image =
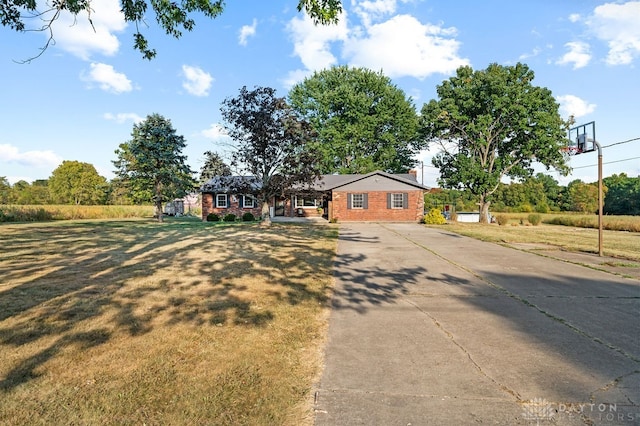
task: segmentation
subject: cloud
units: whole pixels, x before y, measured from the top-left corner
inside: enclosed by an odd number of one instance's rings
[[[118,0],[102,0],[91,2],[90,16],[85,12],[80,12],[76,18],[71,13],[63,13],[52,26],[56,46],[84,60],[89,60],[92,54],[96,53],[111,56],[118,52],[120,43],[115,33],[124,31],[127,25]],[[93,25],[89,23],[89,17]]]
[[[182,65],[182,71],[183,75],[186,79],[182,85],[185,90],[192,95],[201,97],[208,96],[214,78],[208,73],[199,68],[186,65]]]
[[[15,146],[7,144],[0,144],[0,162],[7,163],[13,163],[25,166],[34,167],[53,167],[57,166],[62,162],[62,158],[50,150],[42,151],[32,151],[22,152]]]
[[[442,25],[424,24],[411,15],[396,15],[386,20],[387,15],[395,13],[397,0],[361,1],[354,6],[355,17],[359,18],[361,25],[351,25],[345,11],[341,16],[338,24],[331,26],[315,26],[307,16],[292,18],[287,27],[294,44],[294,55],[298,56],[305,68],[290,72],[285,82],[286,86],[297,83],[296,79],[337,64],[338,60],[332,49],[336,44],[341,50],[341,59],[353,66],[364,67],[376,70],[383,70],[384,74],[392,78],[407,76],[423,79],[434,73],[450,74],[460,66],[468,64],[468,59],[462,58],[457,54],[461,43],[453,38],[458,31],[453,27],[447,28]]]
[[[449,74],[455,71],[460,66],[469,64],[469,60],[457,56],[460,42],[450,37],[456,34],[456,28],[445,28],[439,25],[423,24],[414,17],[409,15],[397,15],[384,22],[367,27],[364,35],[350,38],[345,44],[344,55],[353,65],[365,67],[372,69],[382,69],[385,75],[392,77],[398,77],[409,76],[422,79],[436,73]]]
[[[107,120],[114,121],[119,124],[122,124],[126,122],[131,121],[134,123],[139,123],[144,120],[144,118],[134,113],[119,113],[115,114],[109,113],[104,113],[103,118]]]
[[[590,47],[588,43],[577,41],[575,42],[570,42],[563,45],[569,50],[555,63],[561,65],[573,64],[573,70],[585,67],[590,61],[592,57],[590,53]]]
[[[576,96],[572,95],[563,95],[561,96],[557,96],[556,99],[560,105],[560,112],[563,117],[567,118],[572,115],[577,118],[587,115],[595,111],[596,107],[596,104],[591,104],[584,100]]]
[[[113,66],[101,63],[91,63],[89,74],[81,73],[81,79],[90,83],[97,83],[102,90],[118,94],[126,92],[130,92],[133,88],[131,81],[122,73],[116,72]]]
[[[573,13],[575,14],[570,14],[568,18],[570,22],[574,23],[577,22],[582,19],[581,15],[577,13]]]
[[[252,25],[245,25],[241,27],[239,34],[239,44],[243,46],[247,46],[247,40],[250,36],[254,36],[256,33],[257,24],[257,20],[253,18],[253,22]]]
[[[640,56],[640,26],[638,22],[640,15],[640,1],[630,1],[623,4],[606,3],[595,8],[593,15],[587,19],[586,24],[598,39],[608,43],[609,51],[605,62],[610,65],[624,65],[632,63],[636,57]]]
[[[315,25],[311,19],[305,14],[302,18],[296,16],[287,24],[287,31],[289,32],[294,44],[294,54],[299,57],[306,69],[313,71],[321,70],[329,67],[337,63],[337,59],[330,50],[330,43],[337,41],[346,40],[348,34],[346,13],[343,12],[339,19],[338,25]]]
[[[214,141],[220,141],[218,140],[229,138],[225,129],[220,123],[215,123],[210,126],[210,128],[202,131],[201,134],[205,137]]]

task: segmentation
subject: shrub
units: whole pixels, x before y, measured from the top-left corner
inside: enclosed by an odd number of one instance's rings
[[[237,217],[236,215],[232,213],[229,213],[225,215],[223,219],[225,223],[226,222],[235,222]]]
[[[255,221],[255,216],[250,212],[245,212],[242,216],[242,221],[247,222]]]
[[[218,214],[214,213],[209,213],[206,218],[207,221],[210,222],[216,222],[220,221],[220,217]]]
[[[509,217],[506,215],[497,215],[496,218],[497,223],[501,226],[502,226],[506,225],[509,221]]]
[[[530,214],[529,213],[528,218],[529,223],[535,226],[538,226],[541,222],[542,218],[540,214]]]
[[[445,224],[446,220],[439,209],[435,208],[433,208],[424,216],[423,221],[426,224]]]

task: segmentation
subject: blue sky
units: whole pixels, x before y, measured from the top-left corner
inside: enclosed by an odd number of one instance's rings
[[[604,176],[624,172],[631,176],[640,176],[640,139],[640,106],[640,1],[609,2],[586,0],[459,0],[346,0],[339,25],[318,28],[296,10],[297,0],[230,0],[223,15],[213,20],[197,15],[195,30],[176,40],[160,32],[151,16],[144,32],[159,55],[149,62],[132,48],[132,26],[124,24],[117,0],[95,0],[92,16],[95,32],[82,14],[75,23],[65,16],[54,27],[56,42],[43,55],[27,64],[15,63],[38,54],[46,39],[46,34],[34,32],[19,34],[3,27],[0,49],[0,91],[1,95],[0,174],[10,181],[44,179],[65,159],[92,163],[103,177],[113,178],[114,149],[130,139],[133,123],[155,112],[170,119],[175,129],[187,139],[186,155],[193,170],[200,171],[204,151],[211,150],[228,156],[228,140],[220,131],[220,104],[225,98],[236,96],[241,86],[271,86],[285,97],[290,87],[316,71],[335,65],[363,66],[383,73],[414,100],[417,109],[436,96],[435,87],[453,74],[461,64],[484,70],[491,62],[506,65],[524,62],[537,74],[533,84],[549,88],[560,104],[562,116],[574,115],[578,124],[596,121],[596,137],[603,147]],[[572,157],[573,174],[565,178],[549,172],[564,185],[575,178],[590,182],[597,180],[597,153],[589,153]],[[416,158],[424,163],[424,184],[434,186],[439,173],[429,162],[435,148]]]

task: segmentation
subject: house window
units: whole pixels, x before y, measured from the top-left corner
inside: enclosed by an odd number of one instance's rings
[[[404,209],[408,208],[408,193],[388,193],[388,208],[395,209]]]
[[[255,206],[255,198],[249,195],[244,195],[243,198],[243,207],[246,208],[254,208]]]
[[[228,203],[227,194],[217,194],[216,197],[216,207],[219,208],[226,208],[228,207]]]
[[[347,196],[347,209],[368,209],[368,193],[356,193],[352,194],[350,192]]]
[[[296,196],[295,199],[295,206],[296,208],[305,207],[317,207],[319,201],[314,198],[298,196]]]

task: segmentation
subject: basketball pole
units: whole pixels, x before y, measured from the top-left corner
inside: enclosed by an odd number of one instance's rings
[[[595,129],[594,131],[594,143],[597,147],[598,151],[598,214],[598,252],[600,257],[604,256],[603,255],[603,189],[602,166],[603,159],[601,146],[595,139]]]

